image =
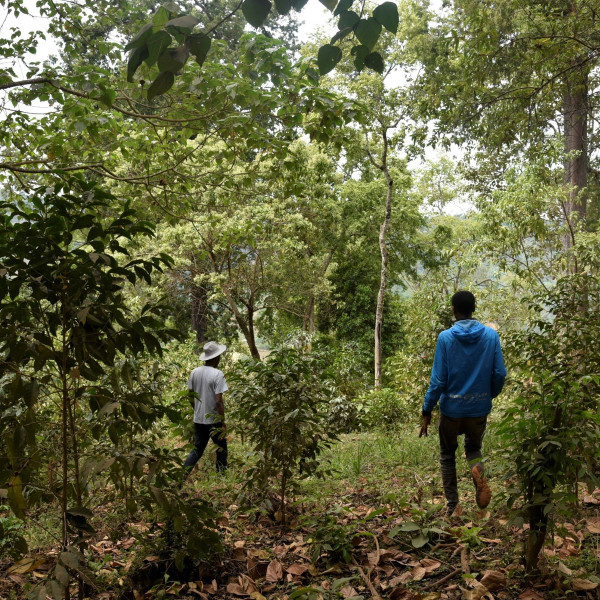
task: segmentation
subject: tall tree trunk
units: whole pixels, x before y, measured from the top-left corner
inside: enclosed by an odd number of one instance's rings
[[[585,219],[587,210],[587,200],[585,194],[588,178],[587,128],[588,112],[588,72],[583,68],[573,72],[571,76],[566,82],[566,87],[563,100],[564,134],[565,151],[567,155],[564,166],[564,181],[568,196],[564,211],[564,216],[568,230],[565,236],[564,243],[565,250],[572,248],[575,242],[575,221],[581,222]],[[577,271],[577,265],[575,261],[571,266],[572,270]]]
[[[238,325],[243,334],[248,346],[251,356],[256,360],[261,360],[259,351],[256,346],[253,321],[254,311],[248,309],[248,323],[244,318],[235,300],[225,284],[221,288],[227,300],[231,310]]]
[[[251,355],[255,360],[260,360],[260,354],[256,345],[255,333],[254,326],[254,309],[248,306],[248,335],[246,339]]]
[[[208,303],[207,302],[207,293],[205,288],[196,285],[192,285],[191,294],[191,321],[192,327],[196,334],[196,341],[199,346],[202,347],[206,340],[206,329],[207,331],[206,316]]]
[[[303,331],[307,332],[312,335],[315,331],[315,298],[314,293],[311,290],[303,317]],[[326,257],[321,273],[321,278],[325,277],[333,256],[333,249],[331,249]]]
[[[384,302],[387,284],[388,249],[387,248],[387,235],[389,230],[391,218],[393,191],[393,181],[385,164],[383,170],[387,183],[387,191],[385,217],[383,222],[380,227],[379,240],[379,244],[381,256],[381,265],[380,284],[377,301],[375,324],[375,388],[380,390],[381,386],[382,357],[383,359],[382,346],[382,331]]]

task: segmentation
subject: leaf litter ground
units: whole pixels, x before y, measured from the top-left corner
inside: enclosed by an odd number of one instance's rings
[[[444,514],[444,502],[436,467],[434,440],[421,454],[403,454],[400,447],[393,455],[374,444],[372,434],[345,436],[329,457],[337,473],[327,481],[308,481],[290,509],[291,521],[285,529],[277,520],[276,496],[259,509],[243,510],[235,502],[241,487],[235,472],[243,467],[241,459],[224,479],[211,473],[212,456],[207,452],[200,470],[194,474],[188,492],[212,501],[221,512],[219,527],[226,550],[221,556],[180,581],[172,569],[165,575],[158,556],[147,552],[149,547],[138,540],[160,536],[165,525],[151,519],[116,523],[109,504],[98,509],[97,534],[89,547],[89,561],[104,588],[87,592],[85,597],[110,600],[122,597],[147,600],[156,598],[314,600],[387,598],[397,600],[467,599],[534,600],[569,597],[600,598],[600,489],[591,494],[582,489],[579,506],[574,506],[569,519],[556,528],[546,544],[540,573],[527,578],[520,563],[527,526],[511,524],[500,503],[489,511],[475,509],[471,482],[465,475],[460,483],[463,512],[448,519]],[[29,584],[44,580],[56,563],[59,548],[41,547],[20,561],[1,561],[0,598],[24,598]],[[242,448],[232,443],[233,455],[242,456]],[[154,577],[135,577],[135,573],[154,572]],[[492,480],[495,491],[502,483]]]

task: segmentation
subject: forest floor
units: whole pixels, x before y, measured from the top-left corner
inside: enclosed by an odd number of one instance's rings
[[[579,502],[553,531],[545,547],[538,574],[527,577],[521,564],[527,526],[511,524],[499,492],[504,488],[498,466],[490,465],[490,481],[496,500],[485,512],[475,506],[473,485],[464,459],[458,460],[462,515],[446,518],[437,458],[438,446],[436,436],[419,440],[414,427],[392,432],[373,432],[346,435],[324,454],[333,472],[324,479],[311,478],[302,482],[297,502],[290,506],[288,528],[282,527],[269,504],[244,510],[237,504],[242,485],[239,474],[247,460],[248,448],[233,437],[230,442],[230,468],[225,476],[214,474],[214,446],[210,446],[182,492],[209,500],[222,515],[218,523],[226,551],[184,578],[157,568],[160,559],[152,551],[152,544],[142,545],[137,541],[143,531],[148,539],[161,535],[164,525],[149,518],[127,521],[104,505],[96,537],[90,545],[91,565],[102,587],[88,592],[87,597],[103,600],[122,598],[152,600],[156,598],[321,600],[387,598],[394,600],[476,599],[487,598],[529,600],[600,597],[600,489],[590,494],[581,489]],[[0,598],[24,598],[31,583],[44,579],[56,561],[58,549],[41,545],[31,555],[31,563],[0,560]],[[487,450],[494,448],[493,430],[486,438]]]

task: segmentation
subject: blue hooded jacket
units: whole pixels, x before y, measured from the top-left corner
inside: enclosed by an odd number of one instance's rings
[[[430,413],[439,400],[441,413],[446,416],[456,418],[485,416],[491,411],[493,398],[501,392],[505,381],[506,373],[499,337],[496,331],[473,319],[464,319],[456,322],[451,329],[443,331],[438,338],[429,388],[425,396],[423,413]]]

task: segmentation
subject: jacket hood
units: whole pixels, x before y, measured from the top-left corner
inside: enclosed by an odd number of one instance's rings
[[[485,326],[475,319],[465,319],[456,322],[451,329],[451,332],[456,339],[466,344],[471,344],[477,342],[481,337],[485,329]]]

